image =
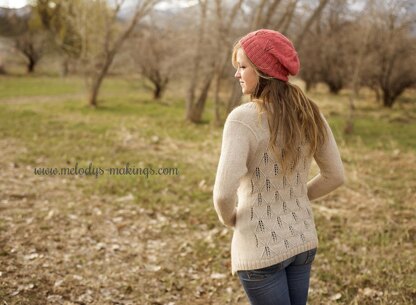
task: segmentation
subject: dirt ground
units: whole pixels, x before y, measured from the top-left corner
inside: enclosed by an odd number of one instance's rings
[[[213,235],[228,234],[217,229],[209,231],[205,228],[190,231],[186,222],[175,218],[175,207],[163,214],[159,211],[138,207],[131,196],[119,197],[99,196],[85,197],[77,184],[83,183],[82,178],[67,179],[59,177],[35,176],[31,167],[23,167],[14,161],[15,156],[26,149],[16,141],[0,140],[0,157],[1,174],[0,189],[1,196],[0,215],[0,299],[3,304],[142,304],[216,304],[226,302],[246,304],[237,282],[225,284],[225,274],[209,274],[209,267],[204,270],[202,262],[193,261],[193,241],[210,239]],[[219,295],[228,295],[228,300],[220,301]],[[173,226],[177,234],[171,234]]]

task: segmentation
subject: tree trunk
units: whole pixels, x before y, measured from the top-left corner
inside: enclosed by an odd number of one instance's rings
[[[3,65],[0,63],[0,75],[4,75],[7,74],[5,69]]]
[[[93,77],[92,83],[89,89],[89,105],[93,107],[95,107],[98,105],[97,101],[98,95],[103,79],[107,72],[107,69],[104,69],[99,72],[101,73]]]
[[[89,96],[88,101],[90,106],[95,108],[96,106],[97,108],[97,99],[100,85],[96,82],[94,82],[94,83],[91,87],[89,91]]]
[[[331,94],[333,94],[338,95],[343,86],[340,84],[333,82],[327,82],[327,84],[329,88]]]
[[[106,24],[106,35],[103,44],[103,53],[98,55],[96,59],[97,63],[96,71],[92,73],[92,83],[89,89],[89,98],[88,102],[90,106],[95,107],[97,106],[97,99],[99,90],[103,80],[106,76],[113,61],[117,53],[125,41],[130,35],[139,21],[146,15],[147,15],[157,2],[156,0],[150,0],[146,1],[142,1],[141,6],[136,8],[134,15],[127,26],[117,39],[115,39],[115,43],[110,46],[111,28],[111,23]],[[116,16],[121,7],[122,2],[119,1],[113,13]],[[116,20],[115,17],[111,20]]]
[[[349,111],[347,121],[344,129],[344,133],[347,134],[352,134],[354,130],[354,123],[355,111],[356,107],[355,106],[355,102],[358,97],[359,85],[359,69],[358,65],[356,65],[354,73],[352,83],[352,91],[349,96]]]
[[[242,95],[241,87],[239,83],[238,82],[234,82],[232,90],[232,93],[229,99],[227,107],[227,113],[231,112],[233,109],[234,108],[240,104]]]
[[[159,100],[161,98],[163,89],[161,85],[159,84],[155,84],[155,88],[153,94],[154,99]]]
[[[214,124],[218,126],[222,125],[221,124],[220,107],[220,97],[221,77],[221,72],[223,71],[217,71],[216,76],[215,86],[214,109]]]
[[[36,64],[37,63],[35,59],[31,57],[28,57],[29,62],[28,63],[27,68],[27,72],[30,74],[34,72]]]
[[[202,45],[204,40],[205,34],[206,23],[207,7],[207,2],[201,0],[199,1],[200,9],[200,23],[198,31],[198,38],[196,46],[196,52],[195,56],[193,60],[193,66],[190,84],[188,88],[186,100],[186,106],[185,119],[194,122],[195,115],[194,114],[195,100],[196,90],[199,78],[199,72],[200,64],[202,56]]]
[[[308,80],[305,80],[305,90],[306,92],[310,92],[310,90],[311,90],[313,86],[313,82]]]
[[[404,89],[402,90],[393,91],[391,90],[383,90],[383,106],[388,108],[392,108],[394,103],[404,90]]]
[[[69,59],[70,58],[66,57],[62,60],[61,65],[61,77],[66,77],[68,75],[69,69]]]
[[[361,45],[364,45],[360,49],[358,53],[357,60],[355,63],[353,72],[352,77],[351,85],[352,89],[349,96],[349,113],[348,117],[344,131],[347,134],[352,134],[354,130],[354,123],[355,111],[356,107],[355,106],[355,102],[359,96],[359,92],[361,80],[361,76],[362,62],[363,62],[365,53],[367,52],[364,46],[367,45],[368,41],[370,37],[370,27],[367,27],[366,31],[362,41],[361,40]]]
[[[388,94],[383,94],[383,106],[388,108],[392,108],[393,104],[394,104],[394,100],[393,97]]]
[[[100,88],[103,80],[106,76],[113,61],[119,46],[117,46],[107,53],[104,59],[103,60],[103,66],[98,68],[96,74],[92,76],[92,85],[90,88],[90,92],[89,105],[95,107],[97,106],[97,99]],[[123,40],[119,43],[121,44],[124,40]]]
[[[381,96],[379,88],[376,85],[375,87],[374,85],[373,90],[375,93],[376,98],[376,102],[381,103]]]
[[[207,99],[210,86],[214,75],[212,73],[206,77],[203,87],[202,87],[200,95],[197,101],[188,112],[187,115],[187,119],[193,123],[197,123],[201,121],[205,105]]]
[[[216,36],[217,34],[216,42],[217,42],[216,46],[217,54],[222,54],[222,57],[218,56],[215,68],[215,81],[214,104],[214,125],[218,126],[222,125],[220,104],[221,102],[220,93],[222,81],[224,74],[229,72],[227,70],[229,64],[230,48],[233,46],[224,37],[228,37],[238,13],[244,1],[245,0],[240,0],[235,3],[230,13],[227,18],[223,14],[223,12],[221,4],[221,0],[216,0]],[[276,2],[281,0],[275,0]],[[227,21],[224,23],[223,21]]]

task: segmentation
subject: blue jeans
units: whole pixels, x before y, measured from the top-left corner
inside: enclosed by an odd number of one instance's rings
[[[317,250],[316,248],[297,255],[275,265],[264,268],[252,270],[242,270],[237,272],[241,283],[251,304],[254,305],[304,305],[307,303],[311,266],[316,254]]]

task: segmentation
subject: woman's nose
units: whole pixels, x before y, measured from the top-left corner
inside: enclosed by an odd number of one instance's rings
[[[236,78],[240,78],[241,76],[239,72],[239,70],[237,70],[234,76]]]

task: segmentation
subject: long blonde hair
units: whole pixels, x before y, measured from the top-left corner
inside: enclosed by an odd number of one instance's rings
[[[268,123],[270,134],[269,144],[277,160],[281,160],[282,170],[284,175],[290,170],[294,169],[300,160],[299,156],[302,145],[308,143],[309,147],[307,155],[312,156],[319,147],[325,142],[327,135],[324,121],[321,116],[318,106],[304,94],[302,90],[296,85],[270,77],[261,72],[247,57],[248,60],[259,76],[259,81],[254,91],[250,96],[252,101],[256,103],[259,116],[265,112],[267,113]],[[241,47],[240,43],[236,43],[233,50],[232,59],[233,66],[237,67],[237,52]],[[281,133],[281,142],[278,142],[278,134]],[[279,151],[277,146],[281,146]]]

